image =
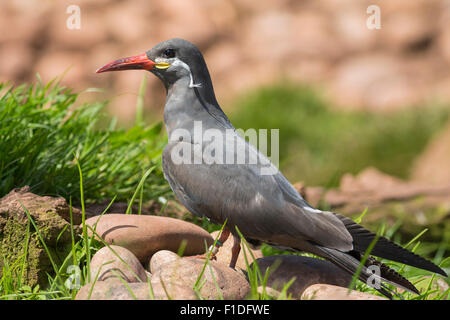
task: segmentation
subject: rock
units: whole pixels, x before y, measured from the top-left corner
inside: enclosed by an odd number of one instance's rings
[[[147,275],[142,265],[133,253],[127,249],[116,245],[111,245],[110,247],[106,246],[100,249],[93,257],[90,264],[91,280],[93,280],[97,277],[97,281],[104,281],[108,279],[116,279],[120,277],[127,282],[145,282],[147,279]]]
[[[356,177],[350,174],[345,174],[341,179],[340,186],[340,190],[344,192],[349,192],[358,193],[362,191],[367,192],[377,192],[380,190],[391,188],[396,188],[405,181],[392,176],[386,174],[373,167],[368,167],[360,172]]]
[[[123,283],[116,281],[97,281],[92,288],[92,284],[90,283],[82,287],[78,292],[75,299],[78,300],[149,300],[153,299],[160,300],[168,300],[167,294],[168,293],[171,300],[196,300],[197,297],[192,289],[176,285],[166,288],[167,292],[164,289],[160,284],[138,283],[129,283],[128,288]],[[151,289],[153,293],[153,297],[150,293]]]
[[[0,81],[7,81],[15,78],[19,79],[28,72],[28,68],[32,61],[32,55],[27,46],[22,43],[10,42],[2,45],[0,52],[0,69],[2,70],[0,78]]]
[[[154,298],[158,300],[168,300],[166,299],[175,300],[197,300],[198,296],[191,287],[184,286],[175,284],[170,284],[163,287],[159,281],[152,281],[151,284]]]
[[[1,21],[0,26],[1,30],[6,30],[12,26],[21,26],[15,28],[14,32],[3,32],[0,41],[18,41],[27,44],[31,44],[42,36],[45,32],[46,24],[43,17],[49,13],[47,10],[36,10],[36,8],[27,12],[21,9],[19,14],[11,14],[11,12],[7,13],[4,7],[0,8],[1,15],[0,18]]]
[[[440,32],[437,38],[439,51],[440,51],[446,61],[446,63],[450,63],[450,31],[448,27],[447,27],[450,21],[450,8],[447,6],[446,10],[444,10],[440,20],[439,22],[440,26]]]
[[[342,212],[349,214],[361,213],[366,207],[370,207],[371,211],[379,207],[385,206],[396,201],[405,203],[412,202],[417,198],[422,198],[426,201],[421,201],[425,207],[435,205],[432,200],[438,196],[441,204],[450,203],[450,184],[434,185],[430,183],[424,183],[420,181],[405,181],[385,174],[374,168],[366,168],[354,177],[352,174],[345,174],[341,180],[339,189],[332,189],[326,192],[323,200],[334,210],[338,208]]]
[[[233,238],[231,235],[219,250],[216,256],[216,261],[224,265],[229,266],[231,259],[231,249],[233,245]],[[249,264],[250,266],[254,261],[250,253],[248,248],[241,243],[241,249],[236,263],[236,267],[245,270],[247,269],[244,256],[244,250]],[[250,249],[251,252],[256,259],[264,257],[261,250],[256,250]],[[214,240],[218,235],[219,231],[216,231],[210,234]]]
[[[140,5],[131,6],[125,2],[120,3],[120,2],[106,8],[104,15],[104,22],[106,31],[110,37],[116,41],[123,43],[137,43],[150,32],[152,32],[152,27],[154,28],[155,22],[148,19],[141,13],[142,9]],[[130,34],[129,30],[134,30],[133,34]],[[128,26],[125,28],[122,26]]]
[[[64,74],[63,83],[71,83],[72,87],[83,89],[78,84],[82,81],[84,72],[86,72],[84,58],[81,54],[69,54],[64,51],[50,51],[33,64],[33,69],[41,75],[43,81],[47,82]]]
[[[250,286],[243,274],[240,272],[223,265],[215,261],[210,261],[211,268],[206,267],[200,283],[204,283],[199,290],[200,297],[208,300],[220,298],[219,288],[222,295],[223,299],[227,300],[232,299],[244,299],[250,291]],[[165,286],[178,285],[185,287],[193,288],[202,270],[205,263],[203,259],[185,257],[168,263],[154,273],[152,277],[151,283],[155,284],[159,282],[164,284]]]
[[[211,236],[205,230],[194,224],[173,218],[157,216],[124,214],[107,214],[100,217],[93,217],[86,220],[86,224],[92,227],[97,223],[96,229],[96,233],[104,239],[109,244],[115,244],[126,248],[135,254],[141,263],[146,263],[153,254],[160,250],[169,250],[174,252],[178,251],[183,241],[187,242],[184,252],[185,255],[193,255],[200,254],[205,252],[205,242],[208,247],[212,244],[213,240]]]
[[[282,294],[283,293],[270,287],[268,287],[258,286],[257,291],[260,295],[264,294],[274,299],[283,299]]]
[[[75,51],[82,49],[86,50],[90,50],[97,44],[102,42],[106,35],[108,30],[102,20],[95,16],[95,12],[86,9],[82,5],[80,8],[80,27],[78,30],[75,26],[67,25],[68,20],[70,14],[64,14],[69,4],[55,3],[54,7],[59,14],[52,14],[48,16],[50,25],[48,29],[48,36],[51,41],[52,47],[63,48],[66,50]],[[72,56],[68,54],[67,57]]]
[[[434,184],[417,181],[406,181],[385,174],[373,168],[367,168],[355,176],[347,174],[342,177],[340,188],[327,190],[323,198],[323,202],[331,211],[340,213],[349,216],[359,216],[367,209],[369,209],[362,222],[363,226],[370,230],[375,231],[379,228],[380,220],[384,220],[390,226],[402,220],[401,234],[411,239],[425,228],[429,229],[422,239],[427,241],[438,242],[449,232],[445,225],[450,206],[450,183],[444,184]]]
[[[157,27],[161,38],[166,39],[172,38],[175,35],[182,38],[190,39],[200,44],[205,43],[212,40],[220,32],[211,19],[208,10],[208,6],[213,4],[199,3],[194,5],[193,3],[182,0],[168,0],[155,3],[157,7],[158,14],[163,20],[177,21],[177,23],[160,23]],[[184,28],[178,28],[181,24]]]
[[[209,64],[218,65],[214,70],[210,70],[211,73],[216,76],[221,77],[228,75],[228,70],[238,64],[241,58],[240,52],[236,48],[233,42],[229,41],[221,41],[216,45],[206,52],[205,57]]]
[[[307,186],[302,182],[298,182],[293,185],[294,187],[297,191],[308,203],[314,207],[317,207],[322,199],[325,193],[325,189],[322,187],[317,187]]]
[[[447,63],[450,63],[450,31],[446,28],[447,30],[442,33],[439,37],[439,44],[442,54],[446,60]],[[450,19],[447,20],[450,21]]]
[[[292,294],[292,298],[296,299],[300,299],[305,289],[313,284],[322,283],[343,286],[348,286],[351,282],[351,276],[330,262],[315,258],[293,255],[274,255],[255,260],[256,261],[264,277],[268,267],[271,267],[270,273],[268,277],[267,288],[281,292],[285,284],[295,277],[295,280],[287,290],[287,294]]]
[[[177,254],[171,251],[166,250],[162,250],[157,252],[152,256],[152,257],[149,263],[149,268],[151,272],[153,274],[158,270],[164,265],[172,261],[174,261],[180,258]]]
[[[367,16],[360,13],[366,11],[367,7],[367,4],[361,2],[359,3],[352,3],[349,5],[341,7],[335,11],[335,15],[334,15],[337,37],[341,42],[339,46],[341,51],[353,52],[360,52],[373,50],[378,37],[378,33],[366,27],[366,22]]]
[[[352,290],[349,294],[347,288],[332,285],[324,284],[315,284],[308,287],[304,292],[301,297],[302,300],[388,300],[382,297],[366,293]]]
[[[47,272],[52,275],[54,271],[49,258],[39,239],[38,235],[31,224],[29,238],[27,234],[28,218],[23,206],[26,208],[36,225],[55,262],[60,264],[59,258],[64,259],[68,253],[71,246],[71,239],[69,206],[63,198],[47,197],[41,197],[30,192],[30,188],[28,186],[13,190],[8,194],[0,199],[0,258],[0,279],[2,275],[5,258],[10,267],[19,261],[22,257],[26,244],[28,248],[28,253],[26,257],[26,265],[23,283],[32,286],[38,284],[43,288],[48,282]],[[73,221],[79,223],[81,218],[81,213],[73,208]],[[75,234],[79,233],[79,228],[74,228]]]
[[[71,14],[66,12],[70,3],[27,1],[4,1],[0,5],[0,29],[15,32],[3,32],[0,41],[3,50],[10,41],[20,43],[25,50],[17,46],[6,50],[8,58],[3,58],[8,76],[2,71],[2,78],[14,82],[33,79],[36,71],[46,75],[44,79],[51,75],[43,67],[51,67],[51,71],[61,70],[63,63],[77,62],[65,83],[82,89],[104,85],[105,81],[93,76],[93,72],[102,62],[142,52],[162,40],[178,36],[195,42],[206,55],[211,49],[211,59],[207,59],[219,97],[231,97],[262,84],[288,79],[303,82],[312,82],[333,88],[340,82],[330,101],[339,100],[342,104],[361,101],[368,105],[356,104],[355,108],[390,108],[402,103],[426,99],[433,91],[435,85],[440,84],[442,76],[447,76],[450,57],[448,23],[450,14],[445,0],[403,1],[373,3],[367,1],[339,2],[326,0],[304,3],[293,1],[244,1],[235,2],[219,1],[197,2],[178,0],[156,2],[144,11],[145,1],[141,0],[134,4],[124,1],[105,0],[93,2],[80,0],[76,3],[81,9],[81,29],[70,29],[66,26]],[[339,92],[343,80],[332,77],[345,65],[375,51],[388,58],[398,58],[397,65],[412,55],[426,54],[432,57],[423,69],[425,77],[415,74],[409,76],[409,68],[398,77],[391,79],[378,79],[365,86],[366,79],[359,80],[358,72],[350,70],[363,85],[344,82],[345,92]],[[366,27],[367,7],[376,3],[381,9],[381,30],[371,30]],[[117,109],[130,110],[131,99],[123,100],[116,105],[117,114],[126,113]],[[109,94],[117,97],[119,88],[113,81],[107,82],[110,88]],[[18,56],[27,58],[16,72],[11,65],[17,65]],[[363,67],[361,74],[368,73],[367,79],[372,78],[373,72],[369,67]],[[423,80],[423,86],[412,86],[408,82],[415,79]],[[59,58],[61,62],[54,60],[55,68],[48,64],[47,56]],[[97,52],[109,52],[111,57],[103,60]],[[234,67],[239,67],[241,78],[236,82]],[[373,68],[390,70],[390,65],[379,64]],[[63,52],[64,57],[54,55],[54,51]],[[152,92],[152,99],[159,93]]]
[[[379,53],[372,53],[370,52],[346,59],[335,68],[330,92],[336,98],[335,101],[343,107],[356,109],[361,107],[375,111],[391,110],[395,106],[399,108],[409,104],[417,102],[417,96],[420,92],[419,88],[414,87],[417,83],[416,79],[407,74],[404,60],[400,60],[391,56]],[[383,91],[383,95],[378,94]]]
[[[409,49],[418,43],[432,36],[436,32],[435,28],[438,27],[434,24],[429,23],[428,19],[421,11],[410,11],[402,10],[401,12],[397,12],[384,20],[383,25],[381,29],[382,33],[383,43],[392,49],[397,50],[407,50]]]
[[[69,3],[44,3],[37,1],[4,1],[0,5],[0,29],[15,32],[3,32],[0,42],[8,57],[2,59],[7,74],[2,69],[2,79],[14,82],[33,79],[36,71],[46,79],[67,64],[76,63],[63,83],[82,89],[104,85],[106,79],[120,79],[106,74],[102,81],[92,75],[99,63],[145,51],[158,42],[176,36],[195,42],[206,55],[219,97],[233,97],[259,85],[287,79],[318,84],[333,88],[337,87],[330,99],[343,104],[357,102],[354,108],[390,109],[406,102],[424,101],[447,74],[450,57],[448,23],[450,14],[444,0],[402,1],[396,3],[338,2],[327,0],[304,3],[292,1],[242,1],[236,2],[218,1],[198,2],[175,0],[155,2],[150,9],[142,10],[146,2],[140,0],[134,5],[124,1],[105,0],[93,2],[78,0],[81,11],[81,29],[69,29],[66,24],[72,14],[66,12]],[[416,54],[422,59],[422,53],[431,57],[422,70],[425,75],[411,73],[409,67],[397,77],[373,79],[373,70],[367,65],[359,72],[345,65],[375,52],[387,58],[396,58],[396,65]],[[381,7],[381,30],[371,30],[366,27],[367,9],[371,3]],[[129,104],[136,104],[131,98],[115,103],[117,114],[130,112]],[[106,81],[110,87],[109,92],[117,98],[119,87],[112,81]],[[341,73],[343,64],[353,75],[342,78],[332,76]],[[390,65],[378,64],[374,69],[391,71]],[[48,55],[59,59],[54,66],[49,65]],[[8,42],[19,42],[23,49],[18,46],[9,49]],[[237,82],[234,69],[239,66],[241,78]],[[154,98],[162,88],[152,93],[152,104],[156,105]],[[109,52],[110,58],[100,59],[104,52]],[[370,83],[358,77],[366,73]],[[423,81],[423,85],[410,85],[417,80]],[[24,57],[23,64],[18,65],[19,57]],[[53,54],[61,51],[65,57]],[[355,77],[356,84],[347,77]],[[267,57],[271,57],[271,63],[267,63]],[[141,42],[145,37],[147,44]],[[17,70],[12,65],[20,66]]]

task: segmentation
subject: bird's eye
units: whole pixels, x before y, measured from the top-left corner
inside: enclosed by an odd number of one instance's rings
[[[163,53],[164,57],[169,58],[174,58],[175,56],[175,50],[170,48],[168,49],[166,49]]]

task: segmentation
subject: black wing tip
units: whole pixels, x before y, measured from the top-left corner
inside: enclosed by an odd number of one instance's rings
[[[387,265],[378,260],[371,256],[369,256],[366,262],[366,266],[373,265],[377,265],[380,269],[380,275],[384,281],[393,285],[399,287],[416,294],[420,295],[419,291],[410,281],[395,270],[391,268]]]
[[[441,275],[444,277],[448,277],[448,274],[443,269],[433,262],[418,255],[411,252],[417,259],[414,264],[413,262],[406,263],[402,261],[396,261],[419,269],[420,269],[424,270]]]
[[[445,277],[448,277],[448,275],[443,269],[438,266],[435,267],[437,267],[437,271],[434,272],[437,273]]]
[[[371,255],[401,263],[414,267],[436,273],[448,278],[447,273],[441,268],[434,263],[402,247],[390,240],[382,236],[381,235],[370,253]],[[342,221],[354,240],[354,250],[361,252],[365,252],[376,235],[351,219],[340,214],[334,214]]]
[[[416,259],[414,262],[410,261],[406,262],[402,261],[396,261],[419,269],[420,269],[428,271],[434,273],[442,275],[444,277],[448,277],[448,274],[443,269],[433,262],[427,259],[423,258],[423,257],[412,252],[407,251]]]
[[[414,293],[418,295],[420,295],[420,292],[414,285],[413,288],[411,288]]]

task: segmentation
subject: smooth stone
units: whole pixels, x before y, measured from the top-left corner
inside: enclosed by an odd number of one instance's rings
[[[166,250],[162,250],[155,253],[150,260],[149,264],[149,268],[152,274],[153,274],[158,270],[164,265],[172,261],[174,261],[180,258],[177,254],[171,251]]]
[[[241,249],[236,263],[236,267],[246,270],[247,268],[244,255],[244,250],[249,264],[250,266],[254,260],[251,255],[250,252],[252,253],[255,259],[262,258],[263,256],[261,250],[248,248],[241,241]],[[222,247],[220,247],[218,252],[216,255],[216,261],[227,266],[229,266],[231,259],[232,251],[231,251],[233,244],[233,236],[229,235],[231,236],[224,242]],[[212,238],[216,239],[220,231],[216,231],[211,233]]]
[[[303,293],[301,299],[306,300],[388,300],[382,297],[367,293],[357,291],[353,290],[349,292],[347,288],[343,287],[325,284],[315,284],[308,287]]]
[[[154,299],[159,300],[198,300],[198,297],[192,288],[186,286],[175,284],[163,287],[161,283],[157,281],[153,281],[151,284],[153,292]]]
[[[263,276],[265,276],[267,267],[271,267],[266,286],[277,291],[281,292],[285,284],[295,277],[295,281],[290,286],[287,291],[287,294],[291,294],[293,299],[300,299],[305,289],[310,286],[318,283],[325,284],[329,284],[346,287],[351,283],[351,276],[330,262],[314,258],[295,255],[275,255],[262,258],[256,260]]]
[[[96,228],[96,232],[106,243],[119,245],[128,249],[135,254],[141,263],[146,263],[151,256],[156,252],[164,249],[176,252],[178,251],[183,241],[187,242],[184,251],[184,255],[194,255],[204,253],[208,247],[212,244],[213,240],[209,233],[197,225],[184,221],[172,218],[166,217],[143,215],[121,214],[107,214],[100,217],[93,217],[86,220],[86,224],[92,227],[98,221]]]
[[[204,283],[199,290],[200,297],[208,300],[221,298],[218,289],[219,287],[222,294],[223,299],[227,300],[234,299],[238,300],[243,299],[247,296],[250,291],[250,287],[248,282],[242,272],[237,270],[232,269],[215,261],[210,261],[210,267],[207,265],[202,276],[200,283]],[[154,273],[151,280],[152,284],[160,282],[167,286],[173,284],[179,285],[186,287],[193,288],[202,270],[205,263],[204,259],[185,257],[167,263]]]
[[[91,282],[98,275],[97,281],[104,281],[110,279],[117,279],[119,276],[127,282],[137,282],[146,281],[147,275],[145,270],[140,262],[134,254],[129,249],[114,245],[110,245],[110,247],[106,246],[100,249],[93,257],[90,264]]]
[[[264,292],[265,294],[265,295],[270,297],[273,299],[278,299],[282,293],[279,291],[269,287],[258,286],[257,291],[261,296]]]
[[[150,294],[150,286],[148,282],[134,283],[128,283],[128,287],[119,281],[97,281],[94,285],[90,295],[92,284],[90,283],[82,287],[77,294],[75,300],[153,300],[168,300],[166,292],[160,284],[155,284],[151,283],[153,294],[153,298]],[[196,300],[197,296],[192,289],[177,285],[173,285],[166,289],[169,295],[170,299],[177,300]]]

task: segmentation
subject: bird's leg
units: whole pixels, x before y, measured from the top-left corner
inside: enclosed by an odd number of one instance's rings
[[[218,239],[217,240],[215,245],[211,252],[211,259],[215,259],[216,254],[218,253],[219,249],[228,238],[230,234],[230,232],[228,229],[224,228],[221,233]]]
[[[234,269],[240,252],[241,248],[240,244],[241,242],[239,235],[233,235],[233,243],[232,250],[231,248],[232,254],[230,263],[229,267]]]

